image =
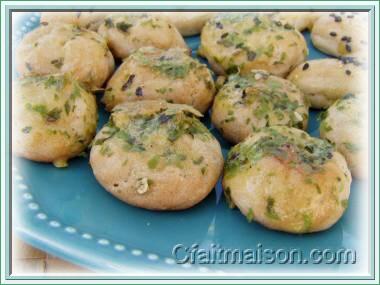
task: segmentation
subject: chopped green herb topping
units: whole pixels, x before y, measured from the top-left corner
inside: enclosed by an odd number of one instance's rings
[[[268,218],[276,220],[278,220],[280,219],[277,213],[275,212],[274,207],[275,201],[272,197],[268,197],[267,200],[266,212],[265,214]]]
[[[144,65],[149,66],[154,70],[174,79],[184,78],[192,70],[198,67],[202,66],[199,62],[185,55],[181,52],[175,53],[171,53],[167,55],[158,54],[154,55],[148,55],[141,51],[137,51],[137,52],[133,54],[133,58],[137,59],[140,63]]]
[[[254,213],[252,209],[253,208],[249,208],[249,210],[246,217],[248,221],[249,222],[251,223],[254,219]]]
[[[278,131],[276,127],[274,128],[267,128],[263,130],[264,134],[262,137],[253,143],[248,140],[233,147],[228,154],[225,166],[225,177],[231,177],[240,172],[240,170],[244,169],[253,165],[264,157],[270,156],[275,157],[288,164],[292,167],[301,166],[310,171],[318,171],[323,164],[328,160],[332,158],[333,147],[328,143],[320,139],[307,136],[303,137],[295,133],[293,137],[283,132]]]
[[[304,223],[303,227],[302,232],[309,232],[311,228],[312,224],[312,218],[310,214],[303,214],[303,223]]]
[[[232,200],[231,195],[231,190],[228,186],[223,192],[224,192],[224,195],[227,203],[229,207],[230,209],[231,207],[231,209],[235,207],[235,205]]]
[[[129,28],[133,26],[132,24],[124,22],[119,22],[116,24],[116,28],[121,31],[123,32],[127,32]]]

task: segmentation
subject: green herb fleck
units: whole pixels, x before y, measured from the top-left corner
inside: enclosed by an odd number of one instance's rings
[[[154,169],[158,166],[160,158],[160,156],[156,155],[155,156],[151,158],[148,162],[148,166],[150,169]]]
[[[254,213],[252,209],[253,208],[249,208],[248,212],[246,217],[248,221],[249,222],[251,223],[254,219]]]
[[[268,218],[276,220],[279,220],[279,217],[277,213],[275,212],[274,207],[275,201],[272,197],[268,197],[267,200],[266,212],[265,214]]]

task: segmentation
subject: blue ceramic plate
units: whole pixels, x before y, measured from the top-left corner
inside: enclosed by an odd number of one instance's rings
[[[183,274],[236,272],[257,273],[289,272],[293,273],[322,271],[328,273],[354,271],[365,263],[358,257],[355,264],[328,264],[324,261],[317,265],[307,260],[311,249],[335,249],[347,248],[360,252],[361,231],[358,231],[360,222],[357,218],[360,208],[360,196],[357,190],[363,186],[355,180],[352,185],[350,204],[342,219],[330,229],[320,233],[304,235],[293,235],[269,230],[255,223],[248,223],[238,210],[229,210],[222,194],[222,190],[219,182],[215,190],[200,204],[186,211],[170,212],[154,212],[132,207],[114,198],[98,184],[92,172],[87,158],[83,157],[71,160],[67,169],[57,169],[53,165],[38,163],[19,158],[13,158],[13,185],[14,217],[18,217],[14,225],[19,235],[27,242],[49,253],[96,271],[106,271],[137,274],[143,272],[163,273],[167,274],[179,271]],[[271,262],[257,260],[256,264],[217,264],[206,265],[201,262],[195,263],[177,264],[172,253],[173,247],[180,245],[177,255],[179,259],[185,258],[185,247],[190,247],[196,243],[200,248],[207,250],[219,247],[227,249],[252,249],[258,252],[267,249],[274,251],[295,249],[300,251],[304,259],[285,265],[279,260]],[[16,40],[38,25],[40,15],[33,13],[24,16],[20,27],[16,27]],[[224,156],[231,147],[210,124],[209,115],[203,121],[222,144]],[[318,136],[317,112],[311,110],[308,132],[314,136]],[[308,32],[304,34],[307,40],[311,59],[327,57],[312,47]],[[186,38],[186,41],[193,51],[194,57],[199,43],[199,36]],[[100,113],[99,128],[108,120],[108,113],[104,111],[103,105],[99,104]]]

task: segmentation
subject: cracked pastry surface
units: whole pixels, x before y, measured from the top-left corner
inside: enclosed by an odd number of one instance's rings
[[[16,66],[18,72],[23,76],[27,76],[44,75],[58,73],[71,73],[75,79],[94,89],[101,87],[113,71],[115,66],[113,57],[104,39],[98,34],[92,31],[81,28],[74,25],[48,25],[41,26],[27,34],[21,42],[17,49]]]
[[[189,105],[171,104],[161,100],[145,100],[147,101],[129,102],[116,106],[111,115],[110,120],[100,131],[95,138],[91,152],[90,161],[95,177],[104,188],[119,199],[131,205],[154,210],[177,210],[189,208],[203,200],[211,191],[215,185],[223,167],[223,159],[219,143],[197,118],[203,115]]]

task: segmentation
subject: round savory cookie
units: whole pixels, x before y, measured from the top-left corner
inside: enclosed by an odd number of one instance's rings
[[[60,167],[67,166],[67,160],[82,153],[91,141],[96,132],[97,118],[97,107],[95,97],[84,89],[79,83],[67,75],[53,75],[33,77],[26,77],[16,82],[13,87],[13,150],[15,154],[31,160],[43,162],[53,162],[55,166]]]
[[[212,76],[210,71],[205,64],[202,64],[186,54],[186,50],[177,48],[167,50],[163,50],[151,47],[140,48],[140,49],[127,58],[114,74],[108,82],[103,101],[109,111],[116,105],[122,102],[129,101],[160,99],[166,100],[170,102],[191,105],[198,110],[203,113],[208,109],[213,99],[215,92],[215,88]]]
[[[308,52],[305,40],[302,35],[289,24],[284,25],[279,21],[272,21],[269,16],[250,13],[245,14],[229,13],[224,13],[214,17],[206,23],[201,34],[201,44],[198,51],[200,55],[206,58],[214,71],[218,74],[227,74],[239,72],[243,75],[253,69],[260,69],[265,70],[275,75],[283,77],[294,67],[305,60]]]
[[[326,230],[339,220],[348,204],[350,190],[351,176],[344,158],[341,154],[335,151],[332,145],[323,140],[311,137],[304,131],[283,126],[277,126],[263,129],[259,132],[255,133],[239,144],[232,148],[228,155],[224,171],[223,186],[227,200],[232,208],[235,204],[249,221],[253,220],[271,229],[294,233],[305,233]]]
[[[365,101],[365,95],[358,95],[348,94],[338,100],[323,113],[320,128],[321,137],[334,144],[339,152],[343,154],[353,175],[358,178],[364,178],[368,177],[368,166],[367,149],[366,144],[368,143],[367,122],[367,113],[363,101]]]
[[[311,60],[301,64],[294,69],[289,75],[287,79],[294,83],[304,94],[313,108],[327,108],[338,99],[348,93],[355,93],[363,91],[365,88],[365,67],[360,62],[353,58],[334,59],[330,58],[328,59],[321,59]]]
[[[16,63],[18,72],[23,76],[27,76],[44,75],[58,73],[71,73],[75,79],[85,84],[90,88],[100,88],[114,70],[114,59],[104,39],[95,32],[80,28],[74,25],[63,24],[61,25],[51,25],[47,24],[39,27],[26,35],[17,50]]]
[[[212,111],[212,122],[225,138],[233,143],[237,143],[243,140],[254,132],[268,126],[281,125],[306,129],[308,117],[308,105],[299,89],[289,81],[260,70],[254,70],[243,76],[238,74],[230,75],[227,82],[219,91],[214,101]]]
[[[150,12],[150,14],[161,17],[170,23],[174,25],[183,36],[188,36],[195,35],[200,33],[207,20],[214,16],[215,12],[197,12],[174,11],[170,12]]]
[[[325,13],[316,20],[313,26],[311,34],[311,39],[314,46],[318,49],[327,54],[339,57],[342,56],[350,56],[358,54],[366,54],[368,41],[367,24],[368,26],[366,13],[360,13],[356,12],[352,13],[346,12],[342,12],[338,13]]]
[[[110,48],[115,56],[119,58],[125,58],[140,47],[151,46],[163,49],[167,49],[176,47],[181,48],[188,49],[184,40],[181,35],[175,27],[159,17],[151,16],[147,14],[129,14],[125,15],[114,15],[106,18],[103,24],[99,28],[98,32],[106,39]]]
[[[96,136],[91,152],[90,161],[95,177],[106,190],[121,200],[135,206],[155,210],[176,210],[185,209],[193,206],[205,198],[214,187],[223,168],[223,159],[220,145],[198,118],[203,115],[189,105],[171,104],[161,100],[148,100],[144,101],[122,103],[114,108],[109,121]]]

